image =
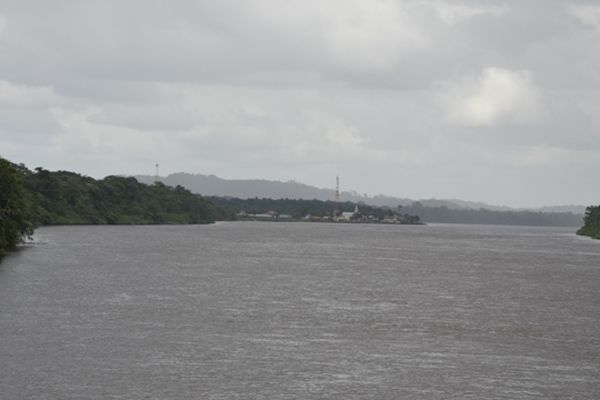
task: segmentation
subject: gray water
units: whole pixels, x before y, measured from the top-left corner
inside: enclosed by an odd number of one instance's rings
[[[575,236],[570,229],[447,225],[401,226],[242,222],[207,226],[61,227],[39,229],[33,243],[0,263],[0,399],[600,399],[600,242]]]

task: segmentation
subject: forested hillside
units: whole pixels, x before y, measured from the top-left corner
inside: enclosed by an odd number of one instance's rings
[[[587,207],[586,212],[584,218],[584,226],[577,231],[577,234],[591,237],[596,239],[600,239],[600,205],[598,206],[593,206]]]
[[[36,221],[43,225],[70,224],[190,224],[211,223],[223,216],[213,204],[200,196],[192,193],[180,186],[173,188],[160,183],[149,185],[142,184],[133,178],[111,176],[98,180],[71,172],[63,171],[53,172],[38,168],[34,172],[28,171],[24,177],[26,194]]]

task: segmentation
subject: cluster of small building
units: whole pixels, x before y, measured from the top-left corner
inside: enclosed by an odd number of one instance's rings
[[[353,212],[343,212],[339,213],[335,212],[332,220],[335,222],[367,223],[403,224],[412,224],[419,223],[418,217],[407,215],[402,215],[394,213],[385,215],[384,218],[379,218],[373,215],[366,215],[360,212],[358,206],[356,206]]]
[[[274,210],[270,210],[264,213],[249,213],[242,211],[236,215],[238,219],[246,220],[267,221],[289,221],[294,220],[292,216],[288,214],[280,214]]]
[[[387,215],[382,219],[372,215],[366,215],[360,212],[358,206],[351,212],[344,212],[334,211],[333,216],[323,216],[308,214],[304,216],[301,220],[307,222],[328,222],[351,223],[375,223],[398,224],[419,224],[418,217],[407,215],[393,214]],[[291,214],[280,214],[272,209],[264,213],[248,213],[244,211],[237,214],[237,218],[241,220],[268,221],[296,221]]]

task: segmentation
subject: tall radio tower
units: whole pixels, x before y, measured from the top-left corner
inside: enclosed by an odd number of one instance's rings
[[[340,199],[339,180],[339,176],[336,176],[336,180],[335,199],[335,207],[334,209],[332,218],[334,222],[338,221],[339,210],[340,204]]]

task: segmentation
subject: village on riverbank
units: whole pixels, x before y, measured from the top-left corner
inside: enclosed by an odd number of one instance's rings
[[[371,223],[396,224],[425,225],[417,215],[401,214],[388,209],[386,213],[378,213],[379,215],[363,213],[357,204],[353,211],[343,211],[335,210],[329,215],[325,215],[306,213],[301,219],[290,214],[280,213],[274,210],[270,210],[260,213],[251,213],[244,211],[240,211],[236,216],[236,220],[249,221],[286,222],[320,222],[343,223]]]

